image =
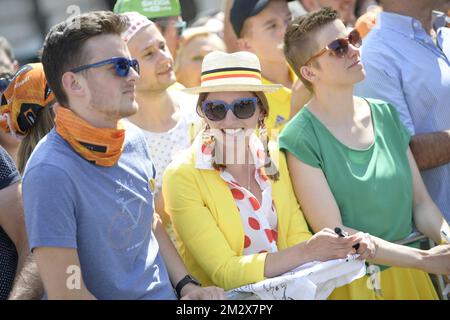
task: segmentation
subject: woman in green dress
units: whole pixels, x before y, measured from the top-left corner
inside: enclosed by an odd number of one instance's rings
[[[358,251],[361,259],[366,259],[377,266],[368,269],[380,271],[371,276],[367,276],[335,290],[330,298],[341,299],[434,299],[438,297],[427,273],[450,274],[450,248],[448,244],[439,245],[429,250],[420,250],[417,243],[405,246],[394,243],[410,235],[414,227],[438,243],[442,243],[441,230],[449,234],[449,227],[439,210],[428,195],[409,147],[410,135],[400,121],[396,110],[387,102],[353,96],[353,85],[364,79],[365,74],[359,56],[360,37],[356,31],[348,32],[334,10],[323,9],[299,18],[291,23],[286,33],[284,50],[288,61],[308,88],[315,93],[313,98],[286,126],[279,139],[279,146],[287,155],[288,165],[295,192],[310,226],[315,231],[327,227],[341,226],[348,234],[364,233]]]

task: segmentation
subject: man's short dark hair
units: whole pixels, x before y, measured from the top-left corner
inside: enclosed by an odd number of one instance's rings
[[[323,26],[339,18],[336,10],[327,7],[322,9],[312,12],[298,18],[291,22],[286,31],[284,38],[284,53],[287,61],[296,74],[310,91],[313,91],[312,84],[301,76],[300,69],[308,60],[312,56],[320,49],[316,40],[317,31]]]
[[[110,34],[115,34],[119,35],[127,29],[128,19],[125,15],[115,14],[108,11],[97,11],[83,14],[76,16],[69,20],[60,23],[52,27],[46,37],[43,48],[42,55],[42,61],[47,81],[50,87],[53,91],[58,102],[64,106],[68,106],[68,99],[62,85],[62,77],[64,73],[75,67],[85,64],[89,58],[84,49],[84,44],[91,38],[99,35]]]

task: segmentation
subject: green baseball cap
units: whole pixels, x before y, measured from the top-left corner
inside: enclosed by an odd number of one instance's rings
[[[173,16],[177,16],[181,15],[181,9],[180,5],[179,0],[118,0],[115,5],[113,11],[116,13],[133,12],[137,12],[149,18],[156,18]]]

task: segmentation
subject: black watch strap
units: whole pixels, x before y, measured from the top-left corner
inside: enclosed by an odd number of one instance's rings
[[[177,284],[175,288],[176,293],[179,299],[180,297],[181,299],[181,291],[186,284],[191,283],[198,286],[201,286],[201,284],[193,277],[189,275],[186,275],[185,277],[180,280]]]

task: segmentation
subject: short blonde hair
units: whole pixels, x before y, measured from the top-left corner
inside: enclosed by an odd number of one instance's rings
[[[309,13],[296,19],[289,24],[284,37],[284,54],[289,64],[298,77],[302,81],[306,88],[313,92],[312,84],[301,75],[300,68],[319,50],[316,38],[316,32],[323,26],[339,18],[336,10],[327,7],[322,9]]]

